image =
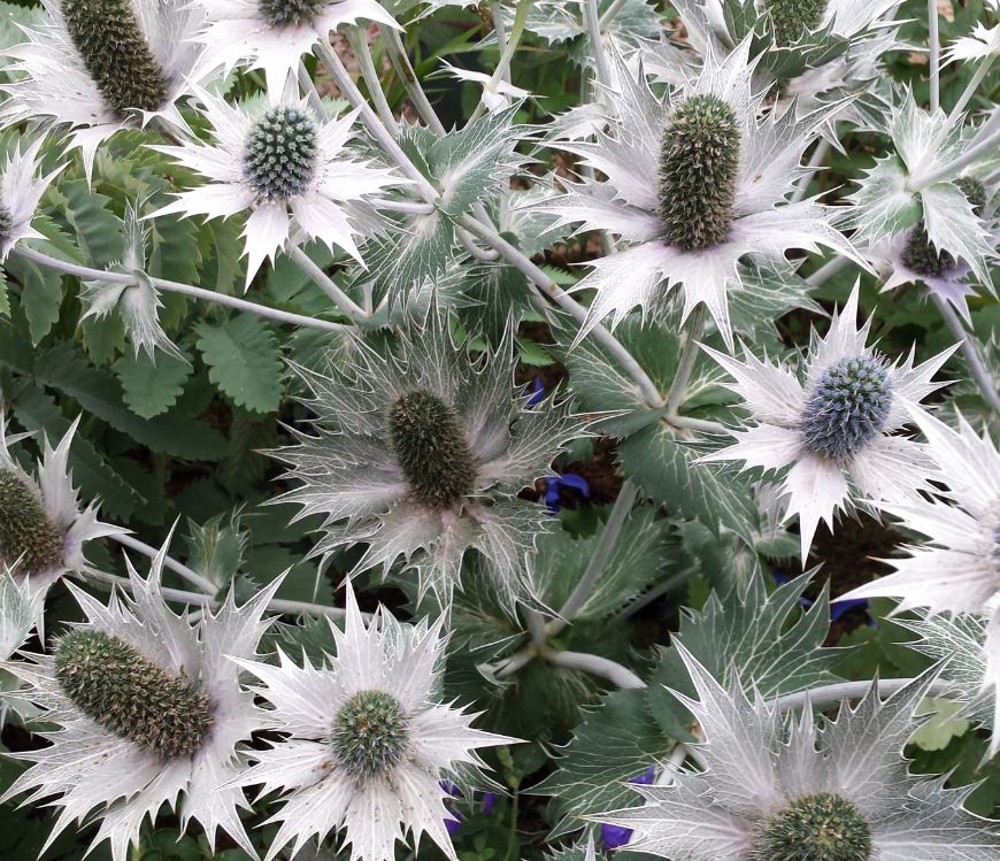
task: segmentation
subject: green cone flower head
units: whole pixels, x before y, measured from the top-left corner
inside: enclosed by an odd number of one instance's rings
[[[545,523],[543,508],[516,498],[518,491],[549,471],[549,464],[570,438],[581,434],[585,424],[550,399],[530,409],[514,384],[513,335],[509,331],[497,349],[473,356],[467,344],[456,345],[435,311],[422,327],[414,325],[390,356],[362,346],[355,371],[331,368],[323,373],[298,370],[314,394],[308,403],[316,414],[317,436],[298,433],[299,445],[272,452],[291,467],[286,476],[301,485],[280,498],[302,505],[301,515],[322,514],[327,519],[316,552],[325,555],[342,546],[362,542],[369,546],[357,569],[377,567],[386,575],[398,560],[417,571],[420,595],[429,588],[446,603],[459,580],[465,554],[472,550],[482,557],[499,591],[508,601],[531,592],[526,556]]]
[[[294,857],[303,846],[337,831],[344,844],[350,844],[350,861],[395,861],[397,843],[412,831],[414,847],[425,833],[451,861],[458,860],[444,821],[455,817],[446,807],[452,781],[482,787],[486,781],[477,749],[512,743],[517,740],[472,728],[474,716],[442,701],[441,680],[446,642],[442,634],[443,616],[431,627],[424,619],[415,625],[401,623],[380,607],[369,623],[362,617],[349,583],[343,631],[331,625],[336,654],[324,654],[321,667],[305,659],[301,668],[279,649],[279,663],[241,662],[262,683],[254,692],[269,702],[276,729],[288,738],[254,754],[259,762],[240,779],[245,786],[262,784],[261,795],[280,790],[282,806],[271,819],[281,824],[265,861],[274,861],[291,844],[287,857]]]
[[[807,702],[798,716],[782,713],[777,704],[756,693],[749,696],[736,677],[725,688],[677,640],[673,641],[692,680],[698,699],[673,693],[691,711],[706,740],[696,748],[699,770],[677,770],[668,785],[631,786],[644,799],[642,806],[602,813],[593,818],[634,830],[628,849],[668,858],[701,861],[910,861],[914,858],[933,858],[937,861],[988,861],[1000,851],[998,824],[967,812],[962,806],[969,789],[946,790],[941,780],[911,775],[901,750],[919,723],[912,717],[934,677],[925,673],[883,701],[874,682],[858,704],[842,703],[835,718],[817,717]]]
[[[804,36],[820,26],[827,4],[827,0],[766,0],[765,7],[773,25],[775,45],[788,46],[797,42]]]

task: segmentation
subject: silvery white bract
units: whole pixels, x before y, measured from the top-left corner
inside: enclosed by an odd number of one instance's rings
[[[114,861],[127,861],[130,845],[138,846],[141,827],[147,818],[153,821],[164,804],[179,811],[182,831],[193,818],[202,825],[212,848],[220,827],[250,855],[257,857],[237,811],[248,806],[241,790],[227,786],[246,762],[237,745],[268,725],[268,715],[254,704],[254,695],[240,688],[240,670],[231,658],[252,658],[269,622],[261,618],[278,582],[239,607],[231,594],[217,612],[205,611],[197,623],[168,609],[159,591],[165,546],[145,580],[129,565],[132,598],[112,596],[107,607],[80,590],[70,587],[88,619],[56,640],[52,655],[26,654],[31,662],[10,663],[7,667],[30,686],[18,696],[45,709],[43,720],[60,728],[43,734],[50,746],[14,755],[34,763],[12,784],[2,801],[28,792],[24,804],[48,798],[60,810],[43,852],[68,825],[91,819],[101,822],[90,848],[108,839]]]
[[[35,623],[35,619],[38,614],[41,595],[32,589],[27,578],[18,578],[4,564],[0,569],[0,662],[6,661],[23,645]]]
[[[629,245],[623,250],[591,262],[593,269],[576,287],[597,290],[580,337],[610,313],[615,326],[637,305],[645,312],[661,308],[672,287],[680,285],[683,292],[683,320],[703,301],[728,345],[732,344],[727,293],[742,288],[739,261],[746,256],[763,266],[784,263],[786,250],[797,249],[816,251],[822,245],[855,260],[861,260],[848,241],[830,224],[830,210],[812,200],[783,202],[801,172],[800,158],[824,117],[815,114],[801,122],[787,112],[782,118],[757,116],[765,93],[751,92],[752,63],[748,62],[748,41],[723,59],[710,52],[699,76],[663,100],[653,95],[642,77],[606,95],[617,105],[606,131],[599,132],[595,142],[572,141],[554,144],[582,157],[584,163],[608,178],[568,185],[567,195],[539,205],[542,210],[559,215],[563,224],[580,223],[580,230],[608,230]],[[714,153],[710,160],[700,156],[705,150]]]
[[[0,107],[0,124],[4,127],[27,120],[47,125],[68,126],[71,145],[81,149],[84,165],[89,177],[97,147],[115,132],[138,121],[144,126],[157,116],[179,128],[186,126],[174,103],[198,82],[196,71],[202,49],[192,41],[203,15],[186,0],[67,0],[42,0],[48,17],[37,30],[24,28],[29,42],[9,48],[5,53],[16,61],[6,68],[21,74],[0,86],[10,97]]]
[[[1000,55],[1000,23],[988,28],[983,23],[976,23],[971,36],[961,37],[949,46],[943,55],[946,62],[977,60],[983,60]]]
[[[36,159],[45,138],[39,138],[22,152],[20,140],[16,143],[0,168],[0,263],[4,260],[17,242],[23,239],[42,238],[42,234],[32,228],[31,223],[40,199],[53,179],[64,169],[65,165],[61,165],[45,176],[36,176],[39,165]]]
[[[301,669],[279,650],[279,666],[247,661],[239,663],[264,683],[254,691],[271,705],[274,727],[289,738],[253,755],[259,761],[238,780],[244,786],[263,784],[262,794],[283,789],[283,807],[268,821],[282,823],[266,858],[271,861],[291,842],[293,857],[313,838],[323,841],[332,831],[343,831],[343,841],[351,845],[351,861],[394,861],[396,842],[413,833],[414,850],[425,832],[452,861],[458,859],[444,823],[454,815],[444,805],[452,779],[483,779],[477,749],[513,743],[517,740],[471,728],[474,716],[440,702],[439,678],[446,642],[441,633],[444,616],[428,629],[425,619],[415,626],[401,624],[381,608],[366,625],[349,585],[344,632],[331,625],[337,655],[325,655],[326,666],[314,667],[306,657]]]
[[[581,435],[585,423],[551,398],[531,409],[514,382],[513,336],[510,331],[498,350],[471,357],[468,345],[457,347],[434,310],[425,325],[404,336],[396,353],[387,359],[361,344],[348,372],[331,366],[326,374],[298,370],[314,396],[307,402],[316,414],[317,436],[295,432],[300,444],[271,452],[292,467],[286,475],[302,484],[278,499],[302,505],[301,517],[319,513],[326,518],[315,552],[328,555],[337,548],[363,543],[369,547],[355,569],[381,568],[384,576],[398,559],[417,571],[420,596],[430,589],[446,604],[459,581],[466,551],[477,550],[490,570],[497,592],[507,605],[532,594],[527,556],[547,521],[544,507],[517,499],[518,491],[549,471],[549,465],[570,438]]]
[[[910,775],[901,749],[915,728],[913,712],[925,693],[930,679],[921,676],[883,702],[874,683],[856,706],[842,704],[835,720],[822,718],[819,728],[808,704],[799,718],[783,716],[776,705],[757,695],[751,700],[736,679],[727,692],[683,647],[677,646],[697,690],[697,700],[676,694],[692,713],[707,741],[693,749],[702,771],[676,770],[672,785],[633,786],[644,799],[644,806],[599,814],[597,819],[634,830],[629,849],[687,861],[800,861],[804,858],[832,858],[841,861],[994,861],[1000,848],[1000,836],[995,823],[967,812],[961,806],[972,787],[947,790],[943,778],[927,779]]]
[[[187,216],[201,214],[209,218],[228,217],[248,210],[244,233],[248,285],[266,258],[273,260],[286,243],[307,237],[341,249],[362,262],[355,239],[374,218],[366,197],[400,182],[387,170],[353,158],[347,148],[356,112],[339,119],[318,118],[303,100],[292,99],[287,91],[280,104],[248,113],[201,89],[198,96],[213,130],[213,143],[152,147],[208,178],[208,184],[179,193],[176,200],[148,217],[177,212]]]
[[[1000,453],[987,435],[979,436],[960,415],[958,432],[927,414],[914,412],[913,419],[929,442],[928,451],[940,469],[946,503],[931,503],[918,498],[907,504],[885,506],[888,512],[902,518],[909,528],[928,537],[928,546],[908,547],[910,558],[889,560],[896,572],[850,591],[845,598],[883,596],[899,599],[898,611],[924,606],[935,613],[957,613],[982,614],[989,618],[985,640],[986,678],[992,685],[1000,676],[1000,525]],[[1000,749],[1000,740],[995,734],[991,746],[991,755]],[[997,689],[996,711],[1000,714],[1000,689]]]
[[[781,494],[787,498],[786,518],[799,515],[802,560],[806,559],[817,525],[822,520],[832,528],[835,513],[863,499],[881,505],[885,501],[905,501],[914,497],[935,471],[922,446],[898,433],[922,399],[943,384],[930,381],[954,350],[949,350],[915,367],[912,352],[905,362],[894,365],[866,346],[871,320],[857,328],[858,292],[857,285],[839,315],[834,316],[826,336],[814,339],[806,361],[804,385],[789,367],[758,359],[744,346],[744,362],[711,349],[704,348],[735,380],[724,385],[741,396],[756,425],[730,432],[738,439],[735,444],[700,459],[705,462],[737,460],[765,470],[788,470],[780,480]]]
[[[396,27],[395,19],[374,0],[195,0],[194,5],[205,11],[207,18],[204,29],[196,38],[206,46],[214,63],[223,63],[227,72],[238,65],[264,69],[267,92],[274,100],[281,96],[290,73],[297,73],[303,56],[311,52],[316,43],[328,39],[330,33],[342,24],[356,24],[362,19]]]
[[[9,446],[28,434],[8,437],[5,417],[0,412],[0,562],[11,568],[17,578],[27,578],[33,593],[42,595],[60,577],[67,572],[84,573],[91,569],[83,555],[83,546],[88,540],[124,533],[128,530],[98,521],[98,502],[93,502],[82,511],[78,505],[78,494],[73,485],[68,465],[69,450],[80,419],[74,421],[54,450],[45,438],[42,458],[35,478],[25,472],[11,454]]]

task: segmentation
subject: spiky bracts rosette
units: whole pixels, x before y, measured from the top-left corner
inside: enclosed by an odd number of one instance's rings
[[[945,790],[942,780],[911,776],[901,750],[915,728],[913,713],[932,681],[925,674],[883,701],[874,682],[857,705],[841,704],[835,719],[821,718],[820,727],[808,706],[798,718],[782,714],[776,703],[746,692],[736,678],[726,691],[684,647],[676,645],[695,686],[697,699],[675,694],[692,713],[706,740],[692,749],[701,771],[675,770],[671,785],[633,786],[644,799],[643,806],[600,814],[598,819],[634,830],[629,849],[684,861],[912,861],[915,857],[943,861],[989,861],[1000,851],[1000,832],[985,829],[986,821],[961,807],[971,789]]]
[[[313,395],[307,402],[316,414],[316,437],[295,431],[300,445],[274,450],[272,455],[292,466],[286,476],[302,484],[278,499],[302,505],[300,517],[319,513],[326,518],[315,552],[327,556],[338,548],[360,543],[369,545],[356,570],[380,568],[385,576],[397,560],[416,571],[420,596],[430,589],[446,605],[460,580],[466,552],[476,550],[490,571],[497,593],[507,605],[533,594],[528,557],[547,522],[544,506],[518,499],[516,493],[550,471],[550,463],[570,439],[583,435],[587,423],[552,397],[531,408],[514,382],[513,334],[509,331],[497,350],[473,354],[468,343],[457,345],[436,311],[432,311],[422,327],[415,326],[401,337],[397,349],[388,357],[360,344],[352,371],[330,366],[325,374],[298,369]]]
[[[471,728],[475,716],[441,702],[440,677],[447,637],[442,636],[443,616],[433,626],[401,624],[381,608],[366,625],[349,585],[343,632],[331,624],[337,655],[326,654],[324,666],[315,667],[306,658],[301,669],[279,650],[279,666],[241,660],[240,664],[264,683],[254,691],[270,704],[275,727],[289,737],[269,750],[255,752],[258,763],[239,779],[243,786],[262,784],[262,794],[282,789],[283,806],[269,821],[282,823],[266,858],[271,861],[291,842],[293,856],[312,838],[322,841],[335,830],[344,843],[350,843],[352,861],[393,861],[396,843],[412,831],[414,848],[426,833],[450,859],[457,859],[445,822],[454,817],[445,805],[452,780],[484,780],[477,749],[513,743],[517,740]]]
[[[6,126],[26,120],[69,127],[72,145],[81,149],[88,174],[99,144],[126,125],[146,124],[157,115],[180,129],[185,126],[175,104],[200,79],[195,75],[202,49],[193,40],[204,14],[187,0],[42,0],[47,15],[38,30],[24,29],[29,42],[9,48],[5,53],[16,61],[6,68],[19,74],[1,87],[10,96],[0,108],[0,125]]]
[[[703,347],[734,379],[725,385],[742,398],[756,425],[731,431],[736,443],[701,459],[705,461],[743,461],[745,466],[782,471],[778,488],[786,501],[785,519],[798,514],[803,564],[820,520],[832,527],[835,513],[863,502],[878,504],[911,500],[935,472],[924,446],[899,433],[924,397],[942,385],[931,380],[954,350],[950,349],[915,367],[912,354],[902,363],[893,364],[866,345],[872,319],[857,327],[858,290],[856,286],[839,314],[835,314],[825,337],[815,337],[805,362],[803,382],[787,365],[758,360],[745,346],[743,362],[707,347]]]
[[[740,259],[747,258],[762,266],[782,266],[789,249],[816,251],[821,245],[860,262],[849,241],[831,224],[831,211],[814,200],[784,202],[801,170],[800,158],[825,116],[816,113],[800,121],[789,115],[760,117],[764,94],[751,90],[753,63],[749,63],[747,41],[723,59],[710,52],[699,75],[661,100],[652,94],[645,79],[621,73],[622,87],[606,91],[614,107],[607,131],[600,131],[595,142],[553,141],[554,145],[581,156],[584,163],[608,178],[568,185],[568,193],[535,206],[558,216],[560,224],[581,223],[580,230],[607,230],[629,246],[592,262],[593,269],[576,288],[597,290],[583,332],[609,315],[616,326],[636,305],[645,313],[660,311],[674,287],[681,286],[683,297],[682,321],[703,302],[728,346],[733,345],[727,294],[742,287]]]
[[[46,175],[38,176],[39,163],[36,159],[46,139],[42,137],[31,143],[22,151],[22,143],[19,139],[6,157],[0,171],[0,263],[4,260],[17,243],[22,240],[43,237],[31,224],[39,202],[52,180],[64,169],[65,165],[60,165]]]
[[[196,623],[186,611],[178,616],[165,605],[159,589],[165,547],[144,580],[129,564],[131,597],[112,596],[107,606],[70,586],[87,619],[62,635],[48,655],[28,653],[29,661],[10,662],[6,667],[30,686],[17,695],[44,709],[44,722],[56,725],[59,730],[41,733],[50,746],[13,755],[34,763],[3,795],[3,802],[26,792],[25,804],[48,798],[59,813],[45,848],[69,825],[91,818],[100,822],[90,848],[108,839],[114,861],[130,858],[129,845],[138,846],[142,823],[154,820],[164,804],[179,811],[182,830],[193,819],[201,824],[212,848],[220,827],[248,853],[256,855],[237,811],[248,806],[241,791],[227,785],[246,764],[240,743],[249,741],[252,733],[269,725],[268,717],[240,685],[240,669],[231,658],[252,658],[269,623],[261,617],[277,586],[277,582],[239,607],[231,594],[216,612],[205,611]]]
[[[33,593],[43,594],[54,581],[67,572],[86,572],[88,566],[83,554],[83,544],[92,539],[127,532],[123,528],[100,522],[97,517],[98,503],[94,501],[82,511],[78,506],[78,494],[73,485],[68,465],[69,451],[79,420],[75,420],[54,450],[45,438],[42,458],[35,478],[27,473],[12,456],[8,445],[23,439],[25,435],[7,436],[6,418],[0,412],[0,564],[9,567],[17,577],[29,579]]]
[[[247,211],[244,255],[248,258],[246,282],[247,286],[267,258],[273,260],[286,243],[317,239],[331,248],[340,248],[361,263],[361,257],[355,239],[377,225],[374,211],[364,198],[401,182],[390,171],[352,157],[346,145],[353,132],[355,112],[338,119],[317,116],[303,101],[286,94],[279,103],[246,112],[203,90],[196,93],[212,129],[213,143],[190,142],[180,146],[152,146],[207,178],[209,183],[177,194],[177,200],[151,214],[150,218],[170,213],[226,218]]]

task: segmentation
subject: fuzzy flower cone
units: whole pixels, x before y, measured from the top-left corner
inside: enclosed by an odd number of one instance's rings
[[[264,683],[254,690],[272,706],[276,728],[289,736],[272,749],[254,754],[259,762],[239,779],[242,785],[263,784],[262,793],[283,789],[284,806],[268,821],[282,823],[266,859],[271,861],[291,842],[293,857],[314,837],[321,841],[335,830],[343,830],[343,841],[351,845],[351,861],[393,861],[395,844],[412,831],[415,846],[425,832],[451,861],[458,861],[445,824],[454,817],[446,805],[453,779],[483,781],[477,749],[514,743],[518,740],[471,728],[473,716],[440,701],[439,672],[446,643],[441,635],[442,617],[429,629],[424,621],[415,626],[402,624],[380,610],[366,626],[349,585],[344,632],[331,625],[337,656],[325,655],[327,666],[315,668],[306,658],[302,669],[279,651],[279,666],[241,660],[240,664]]]
[[[271,453],[292,466],[286,475],[302,485],[278,498],[302,505],[301,517],[319,513],[327,518],[315,552],[326,556],[337,548],[363,542],[369,547],[356,570],[381,566],[384,576],[399,558],[417,572],[421,597],[429,588],[446,605],[459,581],[466,551],[477,550],[492,573],[497,592],[508,605],[533,594],[526,557],[547,522],[545,507],[516,499],[517,492],[551,470],[548,465],[570,439],[582,435],[586,423],[550,398],[530,409],[514,379],[513,333],[509,332],[497,352],[471,357],[466,344],[457,348],[435,312],[423,327],[404,336],[397,354],[388,359],[361,345],[352,372],[330,368],[327,375],[298,369],[314,396],[308,403],[316,413],[317,437],[295,432],[301,444]]]
[[[825,117],[818,113],[798,121],[789,111],[781,117],[758,118],[764,94],[751,91],[754,64],[749,61],[747,40],[723,60],[709,51],[700,75],[662,101],[652,94],[643,78],[620,75],[628,85],[606,93],[615,106],[609,130],[599,132],[595,142],[572,141],[553,144],[582,157],[585,163],[608,179],[571,184],[567,193],[536,206],[559,217],[559,224],[581,223],[579,230],[608,230],[629,246],[591,263],[593,270],[575,288],[598,291],[579,337],[610,314],[615,326],[637,305],[645,313],[659,310],[674,286],[683,290],[682,320],[703,302],[728,346],[733,348],[727,294],[742,287],[739,263],[745,258],[765,267],[783,264],[788,250],[816,251],[822,245],[865,265],[846,238],[831,224],[831,210],[809,199],[790,204],[784,200],[801,172],[800,159]]]
[[[0,262],[4,261],[17,242],[24,239],[43,238],[31,225],[39,202],[52,180],[66,167],[64,163],[45,176],[37,176],[39,166],[37,157],[45,138],[39,138],[22,152],[20,140],[9,154],[0,170]]]
[[[79,422],[77,418],[54,450],[45,439],[42,459],[35,478],[24,471],[10,453],[9,446],[28,435],[7,436],[5,418],[0,413],[0,564],[10,567],[17,578],[29,580],[31,593],[41,595],[61,576],[69,572],[84,573],[90,569],[83,555],[84,544],[89,540],[124,533],[128,530],[98,521],[98,502],[93,502],[82,512],[78,506],[78,494],[73,485],[68,467],[69,450]]]
[[[703,347],[735,380],[726,386],[742,397],[756,424],[733,432],[736,443],[705,457],[701,461],[745,461],[744,469],[787,470],[779,483],[781,493],[787,500],[786,519],[798,514],[803,565],[820,520],[832,528],[835,512],[851,507],[860,498],[878,504],[911,500],[936,472],[922,445],[897,434],[913,413],[922,412],[918,402],[943,384],[930,381],[955,349],[951,348],[914,368],[912,351],[904,363],[894,365],[866,346],[871,320],[857,328],[858,294],[857,285],[839,315],[835,315],[825,338],[814,338],[806,364],[804,385],[788,367],[758,360],[745,348],[743,362],[707,347]]]
[[[916,726],[912,716],[930,681],[924,675],[883,702],[874,683],[857,706],[842,704],[834,721],[822,717],[819,728],[808,704],[799,718],[786,717],[759,696],[751,700],[736,680],[728,692],[681,646],[677,646],[696,687],[698,700],[677,695],[691,711],[708,741],[694,749],[703,771],[677,771],[671,785],[634,786],[646,803],[639,807],[600,814],[599,819],[634,830],[629,849],[685,861],[992,861],[1000,851],[998,823],[967,812],[961,805],[975,786],[946,790],[943,779],[922,779],[910,774],[901,750]]]
[[[41,0],[48,15],[39,30],[24,30],[29,42],[10,48],[4,53],[16,61],[6,68],[17,73],[16,79],[0,86],[10,96],[0,108],[0,126],[6,127],[26,120],[69,128],[71,145],[81,149],[88,176],[99,144],[125,126],[145,125],[156,116],[181,129],[186,126],[176,107],[176,101],[191,90],[202,49],[193,40],[204,15],[187,0]]]
[[[372,220],[371,208],[363,198],[400,182],[385,169],[352,159],[345,146],[351,134],[355,112],[340,119],[320,119],[301,101],[286,93],[281,103],[249,115],[201,89],[197,94],[213,130],[213,143],[152,147],[207,178],[208,184],[177,194],[177,200],[153,213],[149,217],[172,213],[218,218],[248,212],[244,233],[248,286],[265,259],[273,259],[294,234],[320,240],[330,247],[339,247],[362,263],[354,236],[364,233],[357,224]]]
[[[317,42],[326,40],[331,32],[343,24],[355,24],[362,19],[398,28],[393,17],[375,0],[194,0],[194,5],[205,11],[207,18],[204,30],[197,38],[206,45],[213,61],[223,63],[227,73],[237,65],[245,65],[251,69],[264,69],[267,92],[273,97],[280,96],[290,73],[297,72],[302,57],[311,53]]]
[[[70,586],[88,621],[73,627],[55,643],[52,655],[26,654],[29,659],[6,666],[30,686],[18,695],[46,710],[42,720],[60,728],[43,734],[50,746],[11,755],[35,763],[16,780],[0,802],[28,792],[24,804],[46,800],[60,811],[43,852],[68,825],[92,819],[100,823],[90,848],[109,840],[113,861],[127,861],[145,820],[154,820],[164,803],[179,811],[183,830],[193,818],[201,824],[212,847],[220,827],[250,855],[257,857],[237,813],[248,806],[241,791],[227,786],[246,762],[238,745],[269,724],[267,714],[255,705],[254,696],[239,686],[240,669],[230,658],[252,658],[269,622],[261,618],[278,582],[239,607],[231,595],[217,612],[206,612],[197,623],[168,609],[159,592],[165,547],[155,559],[149,578],[143,579],[129,566],[132,598],[112,597],[108,607]]]
[[[960,415],[958,432],[922,411],[914,411],[913,419],[929,442],[928,451],[941,470],[941,481],[947,485],[946,504],[917,499],[908,503],[885,506],[886,511],[903,519],[907,527],[928,537],[928,545],[907,548],[911,558],[887,560],[897,571],[847,593],[843,598],[891,597],[899,600],[898,611],[924,606],[934,613],[974,614],[988,619],[983,646],[986,664],[982,686],[993,689],[995,721],[1000,720],[1000,611],[1000,455],[988,435],[979,436]],[[1000,751],[1000,737],[994,732],[989,755]]]

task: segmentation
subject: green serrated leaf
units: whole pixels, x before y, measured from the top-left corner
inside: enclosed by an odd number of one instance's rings
[[[79,248],[90,265],[103,269],[122,259],[123,243],[120,219],[107,209],[109,198],[92,190],[85,179],[81,178],[58,183],[58,193],[64,205],[63,215],[74,230]]]
[[[176,403],[192,370],[192,366],[170,355],[158,353],[155,363],[145,351],[127,352],[113,364],[113,369],[123,389],[125,401],[133,412],[144,418],[150,418],[164,412]]]
[[[856,230],[856,239],[872,245],[914,226],[921,218],[921,206],[917,198],[907,187],[907,170],[897,155],[890,155],[878,160],[859,183],[860,187],[851,197],[854,203],[850,223]]]
[[[27,319],[32,343],[37,345],[49,332],[58,320],[63,297],[62,288],[62,279],[60,274],[51,269],[41,267],[22,257],[11,255],[6,262],[7,270],[21,285],[21,306]]]
[[[210,380],[236,404],[253,412],[267,413],[276,411],[283,395],[282,368],[279,350],[272,330],[269,325],[258,317],[247,314],[238,314],[222,325],[203,322],[196,327],[198,338],[197,346],[210,370]]]

